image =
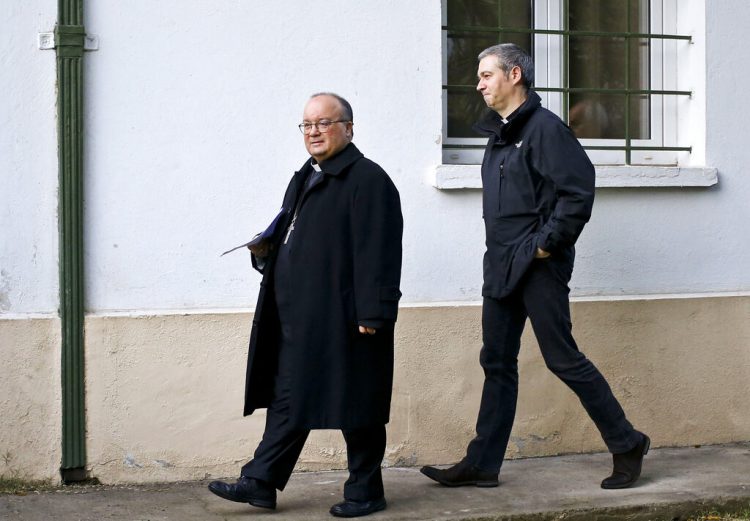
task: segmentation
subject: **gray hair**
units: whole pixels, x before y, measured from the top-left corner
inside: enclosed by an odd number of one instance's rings
[[[510,43],[502,43],[490,47],[481,52],[478,56],[479,61],[488,56],[496,56],[499,68],[504,71],[507,76],[512,69],[517,66],[521,69],[523,84],[527,90],[531,87],[534,81],[534,66],[533,61],[529,54],[516,44]]]
[[[351,106],[349,102],[344,98],[334,93],[330,92],[318,92],[309,97],[311,99],[322,96],[328,96],[332,97],[337,100],[341,108],[342,116],[341,116],[344,120],[353,122],[353,111]]]

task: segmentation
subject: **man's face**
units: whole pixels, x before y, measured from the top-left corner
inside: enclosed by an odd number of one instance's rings
[[[517,75],[520,80],[520,70],[515,66],[511,72],[506,74],[499,66],[497,57],[491,55],[485,57],[480,61],[477,74],[478,78],[477,90],[481,93],[487,106],[503,116],[508,116],[509,114],[504,113],[515,91],[519,87],[518,82],[513,80]]]
[[[339,122],[331,124],[326,132],[321,132],[317,125],[313,127],[310,133],[304,135],[305,146],[310,155],[319,163],[335,155],[343,149],[352,140],[352,122]],[[330,96],[322,95],[309,100],[305,107],[303,114],[303,123],[317,123],[322,120],[337,121],[342,120],[341,107],[338,101]]]

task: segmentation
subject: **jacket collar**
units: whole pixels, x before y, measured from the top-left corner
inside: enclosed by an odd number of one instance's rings
[[[336,176],[340,175],[346,168],[364,156],[353,143],[350,143],[337,154],[327,160],[320,163],[319,165],[324,174]],[[313,159],[309,158],[298,172],[305,172],[308,168],[312,169],[312,163]]]
[[[535,91],[530,89],[528,92],[527,98],[519,108],[507,117],[507,123],[504,123],[502,119],[498,113],[492,110],[488,111],[472,128],[481,134],[489,136],[496,135],[498,143],[503,143],[508,141],[510,137],[518,133],[526,121],[535,110],[541,106],[541,99]]]

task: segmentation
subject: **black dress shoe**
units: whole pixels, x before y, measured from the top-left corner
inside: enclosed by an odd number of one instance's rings
[[[360,501],[346,500],[340,503],[333,505],[330,510],[330,514],[336,517],[347,517],[345,518],[358,517],[368,515],[378,511],[384,510],[387,506],[385,497],[378,498],[380,499],[369,501]]]
[[[272,509],[276,509],[276,491],[274,487],[262,481],[252,478],[241,476],[234,485],[220,481],[213,481],[208,486],[209,490],[220,497],[231,501],[248,503],[253,506]]]
[[[442,485],[451,487],[466,486],[489,487],[495,487],[499,485],[497,473],[482,470],[463,460],[453,466],[446,469],[440,469],[430,466],[423,467],[420,471],[426,476]]]
[[[627,488],[633,485],[637,480],[641,473],[643,459],[650,447],[650,438],[642,433],[642,439],[634,448],[627,452],[619,454],[613,454],[613,473],[602,481],[601,487],[605,489],[618,489]]]

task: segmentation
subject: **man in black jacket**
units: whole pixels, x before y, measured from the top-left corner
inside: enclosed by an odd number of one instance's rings
[[[639,478],[643,457],[649,449],[650,439],[632,427],[602,374],[579,350],[572,336],[568,295],[574,260],[574,245],[591,213],[594,196],[595,170],[581,146],[568,127],[553,113],[541,107],[541,98],[531,88],[534,74],[533,63],[528,54],[514,44],[500,44],[487,49],[479,55],[478,90],[491,110],[474,128],[489,137],[482,166],[483,204],[487,249],[484,260],[483,308],[482,312],[483,344],[479,360],[486,374],[474,439],[470,442],[465,459],[447,470],[424,466],[422,473],[446,486],[471,485],[489,487],[498,485],[498,475],[505,453],[514,419],[518,387],[517,357],[525,321],[529,318],[547,367],[576,393],[613,456],[614,471],[600,484],[604,488],[623,488],[631,486]]]
[[[333,516],[352,517],[365,515],[386,508],[380,467],[386,444],[385,426],[389,418],[393,371],[394,325],[397,315],[402,254],[402,218],[398,191],[384,170],[364,156],[353,143],[353,117],[350,103],[333,93],[314,94],[305,106],[301,128],[310,157],[293,177],[287,189],[277,224],[267,240],[251,247],[254,265],[263,275],[249,346],[244,415],[267,407],[266,430],[252,460],[243,467],[237,483],[212,482],[208,489],[226,499],[268,508],[276,507],[276,489],[283,491],[311,429],[342,429],[346,443],[350,476],[344,487],[344,501],[330,508]]]

